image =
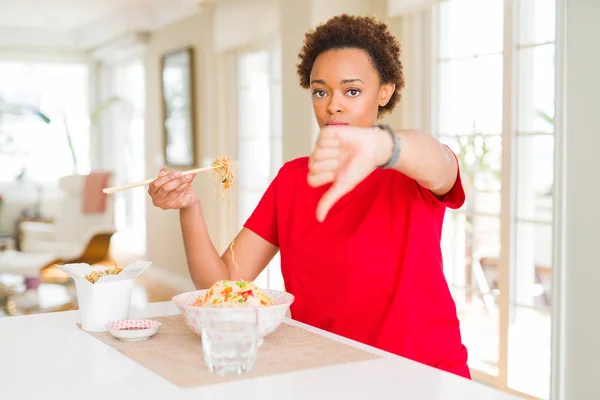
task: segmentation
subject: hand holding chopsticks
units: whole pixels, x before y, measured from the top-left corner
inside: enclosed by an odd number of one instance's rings
[[[157,179],[157,177],[142,181],[114,187],[111,187],[103,189],[103,192],[107,194],[111,194],[116,192],[133,188],[147,185],[151,183]],[[219,166],[212,166],[210,167],[206,167],[189,170],[181,173],[182,176],[193,174],[197,174],[197,173],[215,169]]]

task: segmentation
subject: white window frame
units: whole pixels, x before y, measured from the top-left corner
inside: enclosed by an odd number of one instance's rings
[[[147,37],[144,35],[132,37],[132,42],[125,40],[123,46],[107,46],[90,52],[90,100],[91,108],[99,107],[106,101],[116,95],[115,84],[118,78],[119,68],[134,62],[139,62],[144,72],[144,90],[146,90],[146,70],[145,57],[147,49]],[[97,126],[91,128],[91,155],[93,169],[101,169],[112,170],[115,184],[124,179],[130,181],[141,180],[145,178],[146,164],[143,159],[140,175],[132,177],[124,177],[123,173],[127,172],[123,163],[124,157],[120,154],[124,149],[119,144],[122,140],[122,131],[117,128],[122,119],[118,112],[123,112],[123,107],[130,107],[129,103],[124,105],[117,103],[117,107],[112,106],[100,115]],[[127,249],[134,254],[143,255],[147,252],[147,230],[146,221],[132,217],[130,211],[134,208],[145,214],[147,204],[139,198],[139,194],[123,192],[119,199],[125,211],[125,221],[114,221],[124,226],[118,226],[117,239],[119,231],[123,228],[127,231],[133,228],[140,228],[129,233],[134,234],[136,243]],[[146,129],[146,104],[143,109],[132,112],[143,112],[144,132]],[[147,136],[143,135],[143,149],[147,149]],[[120,245],[125,245],[130,238],[125,237]],[[115,219],[118,212],[124,210],[118,209],[115,204]]]
[[[507,383],[509,321],[511,305],[511,261],[514,256],[513,251],[516,226],[513,221],[515,217],[515,158],[513,154],[517,131],[515,113],[517,91],[515,78],[517,73],[515,28],[517,7],[515,5],[518,0],[504,0],[503,59],[503,93],[501,199],[500,228],[501,236],[501,246],[499,276],[500,303],[499,326],[499,362],[498,377],[474,369],[470,370],[474,380],[496,387],[504,391],[528,398],[535,398],[508,387]],[[562,88],[563,76],[564,39],[561,35],[564,31],[564,0],[556,0],[556,28],[555,49],[556,71],[554,150],[553,234],[552,297],[551,315],[552,355],[550,395],[555,399],[560,399],[562,378],[565,372],[560,368],[561,356],[561,300],[564,289],[561,278],[564,267],[562,260],[564,243],[562,239],[563,225],[563,160],[562,156],[563,130],[561,126],[564,94]],[[411,99],[411,118],[413,126],[431,132],[437,123],[436,118],[438,111],[436,107],[437,70],[436,55],[438,53],[436,44],[438,20],[434,7],[414,11],[403,16],[410,42],[402,44],[412,50],[410,61],[412,69],[418,75],[411,78],[421,80],[421,87],[430,91]]]
[[[231,115],[235,115],[228,131],[232,138],[229,146],[237,161],[239,153],[239,130],[237,125],[238,107],[238,59],[239,55],[246,52],[261,51],[268,51],[269,79],[270,99],[281,99],[282,84],[281,71],[281,42],[279,38],[274,38],[273,40],[261,42],[232,51],[229,55],[229,75],[232,83],[229,92]],[[270,100],[269,143],[270,160],[268,182],[270,183],[276,176],[282,164],[283,138],[281,119],[281,104],[276,105]],[[279,290],[283,290],[279,255],[278,253],[256,280],[264,279],[266,288]],[[239,213],[242,188],[238,186],[234,200],[236,213],[231,222],[237,227],[241,227],[245,221],[240,219]],[[276,90],[280,91],[279,95],[274,94]],[[230,228],[224,231],[229,232]],[[262,189],[267,189],[268,185]]]

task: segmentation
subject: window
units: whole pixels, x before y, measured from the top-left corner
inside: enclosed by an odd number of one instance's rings
[[[89,148],[90,144],[88,107],[88,67],[84,64],[43,63],[11,61],[0,61],[0,166],[0,181],[12,181],[19,175],[25,180],[39,183],[46,182],[57,182],[61,176],[76,173],[88,173],[90,166]],[[36,109],[50,118],[50,123],[46,123],[35,113]]]
[[[514,15],[504,14],[506,0],[449,0],[435,7],[436,49],[433,130],[458,155],[467,201],[461,209],[447,213],[442,240],[446,275],[457,305],[464,342],[470,353],[470,366],[476,378],[486,379],[501,388],[543,398],[549,398],[550,383],[551,285],[552,267],[554,152],[554,66],[555,0],[513,0]]]
[[[133,57],[113,63],[103,64],[101,70],[102,98],[97,109],[98,116],[101,120],[101,149],[106,149],[99,156],[101,165],[113,172],[113,182],[117,184],[145,180],[145,73],[142,59]],[[117,232],[113,241],[117,250],[129,254],[146,254],[146,191],[138,189],[114,193],[115,225]]]
[[[237,151],[238,173],[237,181],[238,193],[238,225],[240,229],[257,205],[270,183],[276,175],[282,163],[281,92],[280,57],[279,44],[275,43],[266,49],[238,53],[237,58]],[[260,287],[283,290],[283,280],[281,274],[279,253],[255,281]]]

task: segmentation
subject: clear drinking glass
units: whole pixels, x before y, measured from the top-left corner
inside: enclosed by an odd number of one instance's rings
[[[226,308],[206,309],[205,319],[202,330],[202,344],[205,362],[211,372],[219,375],[240,374],[251,370],[256,359],[258,343],[257,330],[257,317],[256,310],[251,308],[244,309]]]

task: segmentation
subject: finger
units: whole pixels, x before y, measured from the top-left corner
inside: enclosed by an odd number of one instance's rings
[[[149,188],[149,193],[152,195],[158,191],[164,184],[177,177],[179,171],[168,171],[164,168],[159,171],[158,177],[154,181],[150,183]]]
[[[172,192],[177,189],[183,185],[188,184],[187,179],[181,176],[180,178],[170,181],[165,184],[157,191],[151,196],[155,205],[160,206],[164,204],[165,200],[170,194]]]
[[[325,138],[321,137],[317,140],[315,148],[319,149],[334,148],[339,148],[340,143],[338,139],[336,138]]]
[[[321,131],[319,136],[323,138],[324,139],[330,139],[337,138],[339,133],[343,131],[343,126],[328,126],[321,130]]]
[[[155,184],[157,179],[160,178],[161,178],[168,174],[169,172],[167,169],[163,168],[161,168],[158,173],[157,177],[154,181],[149,184],[148,190],[148,194],[152,196],[156,191],[156,190],[154,187]]]
[[[152,195],[156,194],[160,190],[164,187],[164,185],[178,178],[182,175],[180,171],[174,171],[159,177],[152,182],[149,186],[149,193]]]
[[[326,173],[316,174],[309,174],[307,178],[307,181],[310,187],[318,187],[328,183],[330,183],[334,181],[336,176],[334,172],[324,172]]]
[[[177,203],[181,201],[183,195],[190,186],[190,183],[185,183],[169,193],[169,194],[164,200],[164,204],[166,208],[178,208]]]
[[[330,189],[323,195],[317,206],[317,214],[316,214],[318,222],[323,222],[330,210],[337,201],[347,192],[344,187],[338,183],[334,183]]]
[[[179,178],[185,183],[191,183],[194,179],[196,175],[194,174],[190,174],[186,175],[183,175]]]
[[[332,158],[334,159],[329,159],[321,161],[313,162],[309,165],[309,174],[316,175],[327,172],[335,172],[339,169],[340,165],[340,160],[336,158]]]
[[[311,161],[314,162],[330,159],[340,158],[341,152],[339,148],[317,148],[313,153],[311,157]]]
[[[157,194],[162,194],[163,199],[164,198],[172,192],[179,188],[183,185],[185,185],[189,183],[187,178],[183,176],[181,176],[177,178],[170,181],[166,183],[158,190]]]

